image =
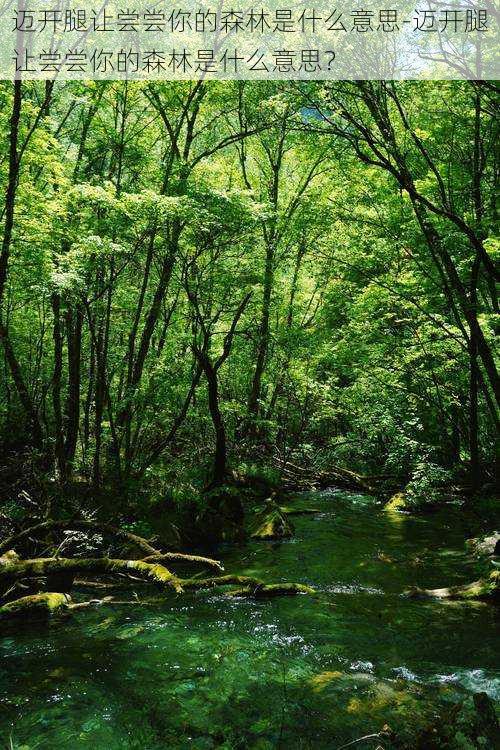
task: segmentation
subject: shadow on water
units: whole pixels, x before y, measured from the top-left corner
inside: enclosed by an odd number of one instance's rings
[[[472,580],[474,564],[464,551],[464,539],[480,530],[477,519],[452,506],[424,518],[384,512],[371,498],[343,493],[315,493],[313,503],[322,511],[314,516],[297,516],[295,538],[283,543],[254,543],[224,552],[225,570],[254,575],[276,582],[293,580],[315,586],[319,595],[276,599],[271,601],[233,600],[210,591],[175,598],[159,608],[85,611],[66,622],[0,639],[0,737],[6,747],[27,750],[67,750],[92,746],[93,750],[155,750],[161,748],[335,748],[357,737],[379,730],[386,721],[403,736],[431,716],[437,703],[458,700],[469,691],[483,691],[500,701],[500,676],[496,646],[497,610],[487,604],[412,600],[401,595],[410,586],[436,587]]]

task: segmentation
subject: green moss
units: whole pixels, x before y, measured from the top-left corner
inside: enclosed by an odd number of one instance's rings
[[[259,598],[271,598],[279,596],[302,594],[314,594],[315,590],[307,585],[295,583],[284,583],[282,584],[273,584],[253,586],[253,585],[240,589],[234,590],[228,593],[232,596],[241,596]]]
[[[407,504],[404,492],[398,492],[392,496],[388,502],[384,505],[384,510],[390,512],[406,510],[407,508]]]
[[[267,540],[271,540],[292,537],[294,530],[293,526],[281,509],[273,502],[268,502],[262,510],[258,512],[251,527],[251,534],[252,538]]]
[[[157,563],[149,563],[142,561],[105,558],[39,558],[41,559],[28,560],[13,564],[7,564],[0,567],[0,577],[9,580],[14,580],[25,577],[42,577],[62,572],[102,574],[109,574],[134,572],[142,579],[172,588],[177,592],[183,591],[178,578],[165,567]]]
[[[4,619],[29,616],[34,617],[46,616],[47,617],[67,608],[69,598],[66,594],[49,592],[40,594],[26,596],[6,604],[0,608],[0,619]]]

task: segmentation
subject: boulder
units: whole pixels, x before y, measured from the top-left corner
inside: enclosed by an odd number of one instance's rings
[[[478,557],[486,557],[500,555],[500,534],[497,530],[486,535],[470,539],[466,541],[466,546],[472,553]]]
[[[406,497],[403,491],[398,493],[394,494],[384,506],[384,510],[390,512],[407,510],[408,507]]]
[[[294,528],[287,516],[271,498],[268,500],[263,508],[257,512],[251,525],[251,535],[253,539],[270,540],[289,538],[294,534]]]

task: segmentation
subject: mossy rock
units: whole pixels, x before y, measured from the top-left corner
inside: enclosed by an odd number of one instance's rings
[[[13,550],[7,550],[4,554],[0,556],[0,565],[3,565],[11,563],[15,563],[19,561],[19,555]]]
[[[399,492],[394,494],[384,506],[384,510],[390,512],[396,512],[408,510],[408,505],[406,497],[404,492]]]
[[[500,534],[497,530],[488,534],[476,538],[468,539],[466,542],[466,546],[468,550],[478,557],[483,557],[496,556],[500,555]]]
[[[277,504],[272,501],[268,501],[262,509],[258,511],[251,524],[251,535],[253,539],[268,540],[276,540],[289,538],[293,536],[294,531],[294,527],[285,514]]]

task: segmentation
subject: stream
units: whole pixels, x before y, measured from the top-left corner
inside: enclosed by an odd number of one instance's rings
[[[483,691],[500,702],[500,669],[497,645],[498,610],[490,604],[408,599],[402,592],[412,585],[430,588],[469,582],[477,577],[473,558],[466,552],[463,540],[485,530],[478,518],[453,504],[425,517],[384,511],[373,498],[333,490],[297,498],[296,505],[318,507],[319,513],[294,517],[295,538],[280,543],[254,542],[215,551],[229,572],[258,576],[267,582],[294,581],[309,584],[317,590],[317,596],[282,597],[266,601],[232,599],[212,590],[170,598],[157,607],[103,607],[76,613],[71,619],[3,634],[0,640],[0,747],[15,750],[156,750],[168,748],[254,748],[334,748],[389,725],[403,736],[432,718],[440,705],[460,700],[469,693]],[[368,742],[359,747],[376,747]]]

